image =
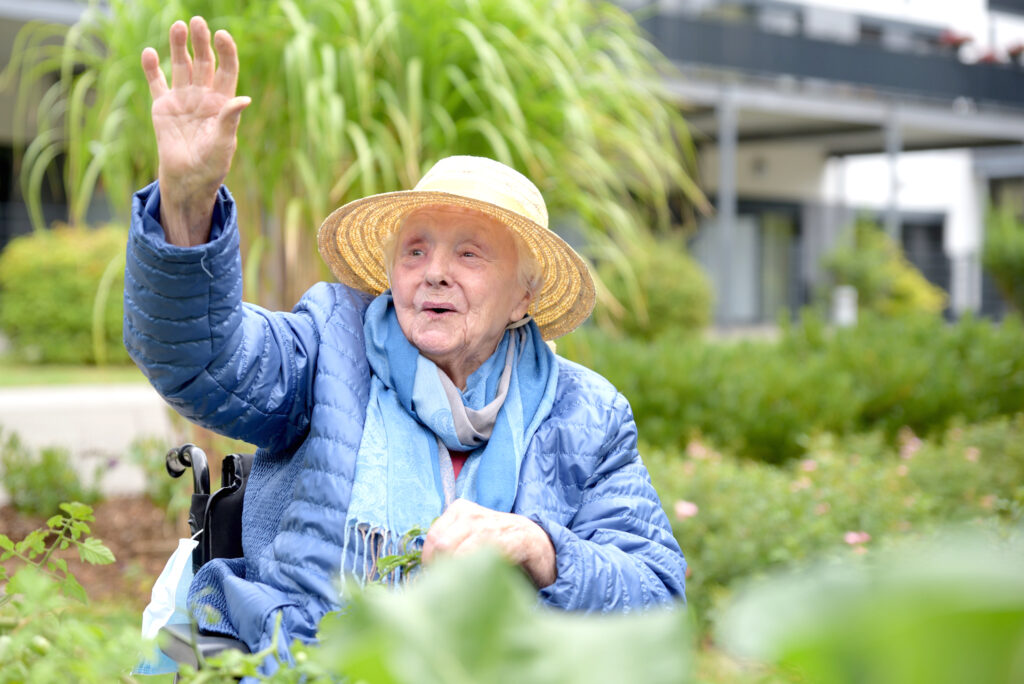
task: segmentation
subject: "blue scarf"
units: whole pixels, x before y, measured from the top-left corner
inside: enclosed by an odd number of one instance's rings
[[[467,379],[466,390],[459,392],[433,362],[419,354],[400,329],[389,290],[370,302],[364,320],[366,354],[371,370],[371,385],[362,440],[358,452],[352,493],[347,515],[342,570],[361,579],[374,579],[377,558],[402,551],[401,536],[414,527],[425,529],[443,512],[452,495],[451,466],[447,451],[471,452],[454,486],[454,494],[496,511],[510,512],[516,496],[520,467],[530,439],[553,405],[557,380],[557,361],[534,322],[506,331],[495,352]],[[484,411],[507,388],[506,396],[496,415],[490,435],[475,434],[472,440],[456,424],[449,395],[461,400],[467,412]]]

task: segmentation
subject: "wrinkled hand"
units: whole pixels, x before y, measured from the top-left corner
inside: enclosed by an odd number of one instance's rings
[[[553,583],[557,578],[554,548],[546,532],[531,520],[521,515],[497,512],[463,499],[456,499],[428,530],[422,553],[423,564],[428,564],[439,555],[446,554],[458,555],[474,551],[482,547],[496,548],[508,558],[523,567],[538,588],[542,588]]]
[[[226,31],[218,31],[214,37],[218,64],[211,49],[209,29],[203,17],[192,17],[190,24],[194,62],[188,51],[189,28],[181,20],[170,26],[171,88],[160,68],[158,52],[150,46],[143,50],[141,60],[153,100],[152,117],[159,155],[159,177],[161,193],[161,219],[168,241],[180,245],[200,244],[208,239],[211,217],[217,191],[227,174],[237,145],[236,135],[241,113],[250,103],[250,97],[235,97],[238,73],[238,54],[234,41]]]

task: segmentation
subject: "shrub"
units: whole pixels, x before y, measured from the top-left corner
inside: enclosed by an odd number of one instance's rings
[[[897,447],[889,446],[880,432],[837,439],[827,435],[808,441],[805,459],[780,467],[724,456],[697,439],[684,451],[645,449],[644,458],[689,564],[688,598],[702,622],[714,622],[720,602],[731,593],[738,579],[753,577],[827,553],[843,556],[864,554],[886,540],[914,534],[927,534],[946,524],[998,519],[1011,526],[1024,520],[1024,414],[948,431],[944,439],[924,440],[905,430]]]
[[[1019,319],[1009,318],[998,325],[969,318],[951,326],[934,316],[891,318],[867,315],[858,326],[829,332],[816,317],[806,314],[799,324],[785,328],[780,342],[751,341],[715,343],[665,338],[649,343],[633,339],[618,340],[592,328],[577,332],[559,344],[560,352],[597,370],[619,388],[631,402],[642,439],[659,446],[681,448],[691,437],[700,436],[735,454],[776,463],[801,456],[807,438],[824,433],[844,434],[881,429],[892,440],[904,425],[924,436],[939,434],[958,417],[970,422],[1013,413],[1024,405],[1024,327]]]
[[[640,239],[623,250],[624,263],[611,259],[603,261],[598,268],[598,275],[616,301],[602,306],[595,312],[598,319],[633,337],[651,339],[667,332],[684,337],[691,337],[708,327],[711,317],[712,291],[707,276],[681,243],[664,237],[660,240]]]
[[[128,357],[121,340],[123,273],[126,235],[123,229],[109,226],[98,229],[64,227],[39,231],[13,239],[0,255],[0,327],[11,340],[17,354],[27,361],[54,363],[83,363],[126,362]]]
[[[67,451],[59,448],[44,448],[37,455],[23,445],[16,434],[10,434],[0,445],[0,471],[3,475],[3,485],[9,496],[14,507],[19,511],[30,515],[47,516],[58,512],[62,501],[79,501],[91,503],[99,499],[98,489],[83,484],[80,477],[71,464]]]
[[[928,682],[932,684],[958,684],[966,681],[1011,683],[1021,681],[1024,676],[1020,647],[1024,624],[1024,539],[1019,535],[1003,543],[981,536],[948,534],[927,543],[903,544],[869,563],[835,565],[823,563],[809,569],[778,576],[750,587],[729,611],[719,635],[737,656],[776,662],[794,675],[794,681],[836,684]]]
[[[860,220],[851,229],[850,239],[825,256],[823,266],[836,285],[851,285],[858,291],[858,309],[894,317],[910,313],[940,313],[946,305],[946,295],[941,289],[929,283],[917,269],[906,259],[898,245],[873,222]]]
[[[990,212],[986,224],[986,232],[983,250],[983,264],[1010,305],[1019,313],[1024,314],[1024,225],[1009,207],[1001,207]]]

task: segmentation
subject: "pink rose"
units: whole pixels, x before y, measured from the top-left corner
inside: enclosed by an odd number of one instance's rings
[[[845,533],[843,538],[845,543],[852,546],[865,544],[871,540],[871,535],[864,531],[849,531]]]
[[[699,511],[697,504],[689,501],[681,500],[675,501],[674,510],[677,519],[684,520],[696,516]]]

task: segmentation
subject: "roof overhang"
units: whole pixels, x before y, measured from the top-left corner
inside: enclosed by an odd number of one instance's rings
[[[980,110],[970,103],[935,103],[905,101],[862,93],[844,94],[834,87],[823,87],[815,91],[802,84],[782,78],[774,83],[727,82],[689,75],[666,80],[669,91],[679,99],[698,144],[712,142],[717,138],[717,112],[728,101],[734,106],[737,114],[738,143],[819,143],[829,156],[884,152],[886,148],[886,127],[898,127],[901,150],[911,150],[1016,145],[1024,144],[1024,112]]]

